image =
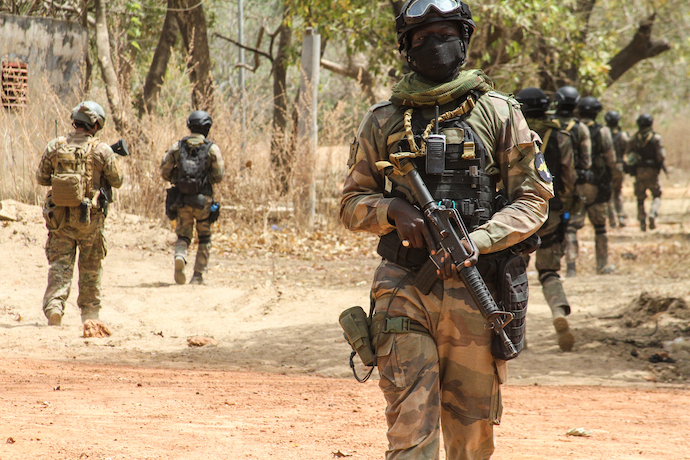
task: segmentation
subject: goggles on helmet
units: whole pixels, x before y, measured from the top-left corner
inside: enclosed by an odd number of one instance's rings
[[[413,24],[422,22],[432,7],[439,13],[443,15],[461,11],[462,7],[462,2],[454,0],[412,0],[404,14],[404,19],[407,24]]]

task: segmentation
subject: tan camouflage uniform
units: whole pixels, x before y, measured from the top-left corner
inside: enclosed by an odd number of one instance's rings
[[[178,209],[175,229],[178,239],[175,245],[175,255],[183,257],[186,262],[188,246],[193,238],[195,222],[196,220],[196,231],[199,241],[194,268],[194,272],[205,273],[207,268],[211,245],[211,225],[208,219],[213,200],[212,196],[207,196],[204,208],[200,209],[187,205]],[[162,160],[160,170],[163,178],[175,185],[177,177],[177,168],[179,152],[179,141],[172,145]],[[220,183],[225,173],[224,162],[219,147],[214,143],[209,149],[210,165],[208,176],[211,184]],[[201,142],[206,138],[203,134],[192,133],[188,137],[188,143]]]
[[[454,280],[438,281],[427,296],[414,287],[414,272],[383,259],[374,276],[372,294],[377,312],[387,312],[392,317],[408,317],[428,330],[430,335],[414,333],[387,335],[378,346],[380,385],[387,402],[388,441],[387,460],[437,459],[439,454],[439,437],[442,429],[448,460],[471,459],[489,459],[494,449],[493,425],[499,424],[502,411],[500,384],[506,380],[506,362],[493,359],[490,350],[492,332],[485,329],[485,321],[464,285]],[[479,98],[467,121],[482,139],[491,158],[485,170],[502,180],[512,202],[496,213],[491,220],[472,232],[471,237],[483,254],[499,251],[521,241],[536,231],[546,219],[547,202],[553,195],[551,184],[541,179],[534,166],[535,148],[532,135],[515,101],[496,92],[488,92]],[[353,144],[341,204],[341,220],[348,229],[383,235],[396,230],[387,217],[388,207],[394,198],[386,191],[387,180],[374,164],[378,161],[388,161],[404,131],[403,114],[407,107],[387,102],[371,107],[360,126]],[[464,101],[464,94],[456,94],[452,100],[437,99],[442,113],[456,107]],[[427,120],[434,116],[433,102],[421,111]],[[456,81],[471,78],[471,72],[461,72]],[[399,290],[391,302],[391,295],[397,286]]]
[[[577,186],[580,193],[584,198],[585,206],[582,210],[571,215],[567,233],[566,261],[570,263],[575,263],[578,254],[579,248],[576,232],[584,226],[586,215],[595,229],[596,269],[598,273],[609,273],[612,268],[608,264],[608,240],[606,230],[607,211],[608,201],[597,203],[596,199],[599,188],[594,184],[584,183]],[[602,155],[607,167],[612,171],[616,168],[615,152],[610,130],[607,126],[602,126],[600,130]],[[582,119],[586,125],[594,122],[589,119]]]
[[[612,196],[608,206],[608,210],[609,222],[611,227],[619,226],[622,227],[627,224],[627,216],[624,210],[622,196],[622,188],[624,180],[624,163],[628,148],[629,137],[626,131],[620,129],[620,127],[616,127],[610,130],[616,155],[616,167],[612,172]]]
[[[95,208],[91,208],[90,224],[80,223],[80,208],[55,206],[52,201],[52,188],[47,194],[44,209],[44,216],[49,233],[45,249],[49,264],[48,284],[43,302],[43,311],[48,319],[54,312],[64,315],[65,303],[69,295],[77,248],[79,249],[79,293],[77,304],[81,310],[82,320],[97,318],[101,307],[101,292],[102,260],[107,254],[106,240],[104,234],[104,214]],[[118,189],[122,184],[124,178],[118,168],[115,154],[108,145],[97,141],[93,153],[92,184],[90,198],[106,183]],[[50,186],[53,173],[57,167],[57,150],[58,140],[54,139],[48,143],[35,174],[39,185]],[[82,145],[95,138],[86,132],[73,132],[66,137],[67,144]]]
[[[570,135],[560,124],[557,120],[547,123],[543,118],[527,119],[528,125],[541,137],[544,144],[541,150],[546,151],[548,142],[557,142],[560,155],[560,180],[563,190],[555,190],[562,204],[562,209],[554,209],[550,207],[547,221],[536,233],[546,242],[557,231],[566,213],[570,214],[577,199],[575,185],[577,177],[572,139]],[[559,273],[561,266],[561,260],[565,253],[566,243],[564,239],[560,241],[551,241],[549,245],[544,244],[535,252],[535,267],[538,272],[543,294],[551,310],[558,337],[559,346],[565,351],[570,351],[574,343],[574,339],[566,321],[555,319],[564,317],[570,314],[571,309],[563,288]],[[555,174],[556,168],[547,164],[550,168],[551,172]],[[551,126],[555,122],[560,128]]]
[[[652,230],[660,208],[662,191],[659,181],[660,169],[665,160],[665,150],[663,146],[661,136],[653,131],[651,126],[640,131],[629,140],[629,154],[636,157],[635,172],[634,192],[637,199],[637,217],[642,229],[646,229],[646,222],[647,216],[645,210],[644,202],[647,196],[647,190],[649,190],[652,196],[652,202],[649,213],[650,227]],[[640,158],[640,152],[645,148],[653,149],[653,164],[647,164]]]

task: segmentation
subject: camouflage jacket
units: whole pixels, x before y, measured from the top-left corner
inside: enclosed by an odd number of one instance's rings
[[[577,147],[575,150],[575,168],[578,170],[586,170],[591,168],[591,142],[589,130],[585,124],[572,116],[567,116],[557,115],[553,118],[557,119],[563,128],[568,131],[574,131],[574,137],[577,141]]]
[[[629,139],[628,148],[630,154],[636,156],[637,164],[634,166],[643,167],[659,167],[665,163],[665,150],[663,146],[661,136],[653,131],[651,127],[639,131]]]
[[[620,128],[617,126],[613,128],[610,128],[615,152],[616,154],[616,163],[624,163],[626,155],[628,151],[629,137],[628,133]]]
[[[163,158],[160,169],[163,179],[168,181],[175,185],[177,178],[177,168],[179,153],[179,145],[181,141],[177,141],[172,145]],[[210,184],[218,183],[223,179],[225,170],[224,163],[220,150],[217,144],[213,143],[209,151],[210,167],[208,175]],[[206,138],[203,134],[193,133],[188,136],[188,140],[193,142],[194,140],[201,141]]]
[[[66,138],[66,142],[70,144],[83,145],[90,141],[95,142],[96,146],[93,150],[92,190],[97,190],[108,185],[115,188],[119,188],[123,182],[123,176],[118,167],[116,155],[108,144],[97,141],[99,140],[86,132],[76,131],[69,134]],[[50,141],[47,145],[45,149],[36,172],[37,181],[40,185],[47,186],[51,186],[51,181],[53,173],[57,167],[57,158],[59,137]]]
[[[595,157],[601,156],[603,159],[606,166],[611,173],[616,167],[616,154],[610,128],[607,126],[601,126],[599,133],[600,137],[599,146],[600,152],[596,152],[592,151],[592,160],[593,162]],[[594,120],[585,118],[582,121],[587,127],[594,123]],[[590,144],[592,141],[590,137]]]
[[[553,142],[557,142],[559,155],[559,165],[560,177],[555,183],[561,182],[563,189],[559,194],[561,200],[565,203],[570,203],[574,200],[575,184],[577,177],[574,155],[573,140],[569,133],[563,129],[558,120],[550,120],[545,117],[540,118],[529,118],[526,120],[530,128],[536,132],[540,137],[543,143],[541,150],[545,152],[547,147],[547,143]],[[549,165],[547,160],[547,165],[555,176],[555,165]]]
[[[505,186],[511,203],[494,214],[490,220],[473,231],[470,236],[482,253],[496,252],[516,244],[536,232],[546,220],[548,211],[548,200],[554,196],[549,171],[542,171],[543,179],[534,163],[538,152],[535,144],[536,136],[528,127],[515,100],[496,92],[490,91],[481,95],[466,120],[482,140],[490,157],[485,171]],[[389,205],[394,198],[386,190],[386,176],[376,166],[376,161],[389,161],[389,154],[393,153],[397,143],[391,140],[402,138],[400,133],[404,133],[404,113],[407,107],[385,102],[371,107],[363,119],[352,145],[348,164],[349,170],[344,184],[340,213],[341,221],[349,230],[370,232],[382,236],[396,229],[387,216]],[[440,107],[442,112],[457,107],[464,101],[464,97],[458,97]],[[433,106],[426,109],[425,118],[433,118],[434,111]]]

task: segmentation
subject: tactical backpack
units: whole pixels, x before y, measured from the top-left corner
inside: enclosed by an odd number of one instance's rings
[[[93,162],[93,150],[99,139],[93,138],[83,145],[68,144],[65,137],[58,137],[57,142],[57,165],[51,177],[52,195],[52,201],[56,206],[75,207],[80,206],[86,195],[90,191],[92,184]]]
[[[212,196],[212,188],[208,178],[210,163],[208,154],[213,142],[203,138],[203,142],[189,142],[190,138],[186,137],[179,142],[178,173],[176,184],[180,191],[184,195],[196,195],[200,194]],[[192,139],[192,141],[196,141],[198,139]]]
[[[592,143],[592,163],[591,170],[594,176],[592,183],[598,187],[597,195],[595,199],[595,203],[603,203],[610,200],[612,192],[612,174],[609,167],[606,163],[602,146],[601,132],[602,126],[594,121],[587,124],[590,132]]]
[[[631,153],[636,153],[639,157],[639,163],[635,166],[642,166],[654,168],[661,168],[661,164],[657,161],[657,143],[654,137],[654,132],[650,130],[648,133],[636,133],[631,151]]]

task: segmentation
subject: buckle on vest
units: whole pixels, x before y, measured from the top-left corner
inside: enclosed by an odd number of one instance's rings
[[[383,329],[382,333],[406,333],[410,332],[410,317],[397,317],[395,318],[386,318],[386,322]]]

